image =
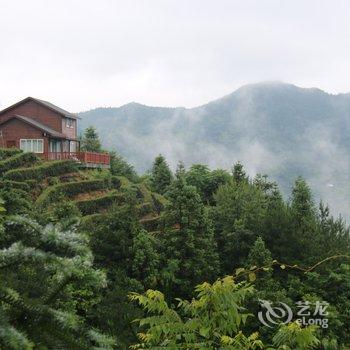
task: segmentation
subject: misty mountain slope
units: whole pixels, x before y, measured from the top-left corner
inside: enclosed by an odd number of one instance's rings
[[[280,182],[285,193],[289,193],[290,185],[299,174],[308,180],[316,194],[331,204],[335,212],[341,212],[347,217],[349,208],[348,201],[350,190],[348,175],[350,171],[350,94],[330,95],[318,89],[303,89],[290,84],[276,83],[262,83],[245,86],[222,98],[193,109],[153,107],[133,103],[117,108],[98,108],[81,114],[81,129],[93,124],[97,129],[106,148],[119,150],[141,172],[149,168],[155,156],[159,153],[163,153],[174,167],[180,159],[188,165],[199,162],[215,167],[229,168],[238,159],[243,162],[248,172],[252,175],[258,172],[266,173]]]

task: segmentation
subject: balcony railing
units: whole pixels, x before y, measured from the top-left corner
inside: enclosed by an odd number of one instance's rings
[[[76,161],[81,163],[88,164],[102,165],[109,166],[110,164],[110,155],[107,153],[82,152],[49,152],[43,154],[45,160],[64,160],[68,159]]]

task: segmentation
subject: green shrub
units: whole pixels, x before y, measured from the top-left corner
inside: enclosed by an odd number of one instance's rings
[[[7,214],[12,215],[20,214],[24,214],[29,212],[31,208],[31,204],[30,199],[27,192],[20,189],[4,188],[0,190],[0,196],[4,201]]]
[[[9,157],[11,157],[17,154],[22,153],[22,151],[20,149],[16,148],[0,148],[0,160],[3,160]]]
[[[52,209],[50,213],[51,217],[51,221],[56,222],[65,221],[70,220],[74,218],[79,218],[81,214],[76,205],[74,201],[67,200],[61,196],[61,200],[59,200],[55,202],[51,209]]]
[[[37,181],[33,179],[29,179],[29,180],[22,181],[27,184],[28,184],[30,188],[32,188],[38,185]]]
[[[119,177],[117,176],[112,176],[111,179],[111,183],[112,181],[113,188],[118,189],[120,189],[122,185],[122,183]]]
[[[114,204],[123,204],[125,201],[125,196],[121,194],[113,192],[112,192],[107,195],[87,200],[77,201],[76,204],[78,208],[84,216],[85,215],[90,215],[98,212],[102,209],[106,209]]]
[[[0,161],[0,174],[2,174],[9,170],[20,167],[22,167],[30,165],[39,161],[39,159],[35,154],[31,153],[20,153],[4,160]]]
[[[98,179],[103,180],[101,179],[108,180],[106,179],[110,180],[112,176],[111,172],[109,170],[105,169],[98,168],[91,171],[90,172],[90,177],[93,179]]]
[[[129,187],[132,183],[131,184],[130,180],[123,176],[113,176],[118,179],[119,179],[121,186],[121,188],[125,187]]]
[[[57,184],[51,187],[49,187],[41,194],[37,200],[37,205],[43,205],[52,202],[56,198],[58,193],[62,194],[68,197],[72,197],[78,194],[93,191],[107,189],[111,187],[110,181],[101,179],[102,180],[87,180],[76,182],[69,182],[65,183]]]
[[[29,168],[21,168],[8,171],[4,174],[4,177],[11,180],[22,181],[34,179],[38,181],[53,176],[57,176],[66,173],[77,171],[78,167],[77,163],[71,160],[62,160],[58,161],[54,161],[45,163],[41,165]]]
[[[151,202],[152,200],[152,193],[150,189],[149,189],[145,183],[141,183],[134,186],[137,187],[140,194],[140,197],[146,202]]]
[[[106,216],[105,214],[97,213],[95,214],[87,215],[81,218],[81,220],[79,226],[79,230],[83,232],[87,232],[91,231],[91,227],[93,226],[97,226],[104,223],[106,220]]]
[[[4,181],[0,181],[0,188],[3,189],[9,188],[16,189],[20,189],[24,191],[30,191],[31,186],[27,183],[26,182],[22,182],[7,180],[2,180]]]
[[[155,210],[153,204],[148,202],[149,203],[143,203],[137,206],[137,210],[140,217],[141,217],[154,212]]]
[[[59,184],[60,182],[59,178],[57,177],[51,177],[47,179],[47,182],[49,186],[53,186]]]
[[[168,200],[163,196],[157,193],[152,193],[152,198],[154,205],[154,207],[158,214],[164,209],[168,202]]]
[[[162,222],[161,217],[157,216],[158,217],[155,217],[143,219],[140,220],[141,225],[148,231],[151,232],[157,231]]]

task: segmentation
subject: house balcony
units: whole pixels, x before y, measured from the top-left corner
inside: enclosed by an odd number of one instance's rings
[[[48,161],[59,160],[73,160],[87,167],[92,168],[110,168],[110,155],[107,153],[83,152],[47,152],[43,154],[43,158]]]

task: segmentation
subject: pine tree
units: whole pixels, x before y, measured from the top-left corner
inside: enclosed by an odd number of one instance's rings
[[[239,183],[248,181],[248,177],[245,172],[243,166],[240,162],[236,162],[233,167],[232,169],[232,173],[233,177],[235,183]]]
[[[248,257],[247,262],[249,266],[257,266],[259,267],[266,266],[272,263],[272,259],[271,252],[266,248],[265,243],[261,237],[258,237],[255,242],[250,251]]]
[[[203,200],[204,203],[208,203],[210,195],[209,190],[210,192],[210,172],[209,168],[205,165],[199,164],[195,164],[191,166],[189,170],[186,174],[186,180],[189,185],[195,186],[198,192],[201,196]]]
[[[87,128],[86,128],[84,132],[84,134],[81,141],[81,149],[82,151],[91,152],[100,152],[101,150],[101,143],[97,132],[95,128],[91,126]]]
[[[223,268],[222,273],[231,273],[233,268],[245,265],[248,254],[251,246],[255,241],[258,235],[260,235],[267,215],[267,201],[266,196],[262,190],[251,184],[245,176],[238,176],[241,180],[237,182],[234,180],[220,187],[214,197],[217,205],[213,211],[213,215],[216,223],[215,232],[220,254],[221,267]]]
[[[230,174],[226,171],[220,169],[211,171],[206,165],[198,164],[193,164],[189,170],[186,174],[186,180],[189,185],[194,185],[201,196],[204,204],[214,205],[214,195],[217,190],[219,186],[229,182],[231,178]]]
[[[147,288],[153,287],[157,284],[159,265],[160,267],[160,258],[159,254],[157,250],[157,244],[156,239],[152,236],[145,230],[140,230],[133,240],[133,263],[132,261],[133,277],[140,281]]]
[[[178,270],[176,273],[176,282],[174,287],[180,295],[188,295],[196,284],[204,280],[211,280],[216,277],[218,270],[218,257],[217,250],[212,223],[209,218],[208,213],[195,187],[191,186],[186,183],[184,168],[181,164],[176,173],[176,178],[168,190],[167,195],[169,202],[165,213],[167,225],[166,232],[162,235],[164,247],[167,251],[167,257],[168,261],[172,261],[176,260],[178,264]]]
[[[310,188],[303,178],[299,177],[295,182],[292,192],[291,204],[290,205],[292,223],[293,221],[292,242],[293,246],[291,248],[293,249],[291,253],[292,257],[297,260],[306,262],[318,259],[316,254],[317,248],[315,244],[318,240],[316,225],[317,223],[317,214]]]
[[[133,329],[132,319],[140,315],[139,309],[128,302],[127,295],[128,291],[141,291],[153,287],[157,284],[159,276],[159,259],[157,239],[141,228],[137,211],[131,199],[127,205],[113,208],[95,225],[89,228],[91,238],[90,242],[95,259],[95,266],[107,271],[108,285],[108,290],[100,295],[101,300],[92,314],[93,318],[100,329],[104,331],[117,336],[120,343],[118,348],[126,349],[135,336]]]
[[[84,320],[84,316],[97,302],[96,294],[104,287],[106,282],[104,273],[92,267],[92,256],[85,238],[77,233],[73,228],[68,231],[63,231],[60,225],[44,227],[25,217],[16,216],[5,219],[3,234],[0,237],[0,349],[14,350],[43,348],[52,349],[91,349],[95,347],[102,349],[113,349],[114,340],[89,327]]]
[[[161,155],[159,155],[155,158],[151,171],[151,186],[153,191],[162,194],[164,194],[171,183],[173,179],[173,176],[171,171],[167,163],[165,158]]]

